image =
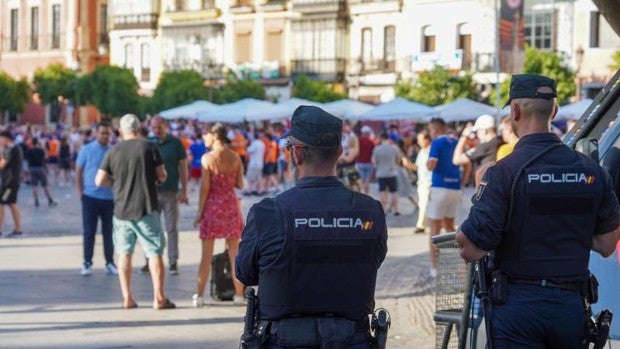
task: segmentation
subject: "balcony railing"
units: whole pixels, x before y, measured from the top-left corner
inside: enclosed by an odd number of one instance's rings
[[[182,3],[180,3],[176,6],[175,6],[168,8],[166,12],[178,12],[197,11],[208,10],[216,8],[215,4],[215,0],[206,0],[200,8],[196,9],[191,9],[186,6],[185,5],[184,7]]]
[[[361,62],[361,68],[360,73],[364,74],[375,73],[390,73],[395,72],[396,65],[396,61],[394,60],[374,59],[376,60],[367,60]]]
[[[203,78],[208,79],[221,79],[225,76],[223,76],[224,63],[199,62],[195,60],[185,59],[184,60],[178,59],[173,59],[165,64],[165,70],[185,70],[189,69],[197,71]]]
[[[150,14],[138,14],[116,15],[113,18],[113,23],[114,29],[120,30],[127,29],[157,29],[158,18],[158,14],[152,13]]]
[[[291,69],[293,75],[297,75],[302,74],[323,80],[332,81],[339,81],[343,80],[346,69],[346,59],[334,58],[332,59],[295,59],[291,61]]]

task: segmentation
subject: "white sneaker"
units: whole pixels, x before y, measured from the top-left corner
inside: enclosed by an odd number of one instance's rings
[[[92,265],[89,263],[84,263],[81,270],[81,276],[90,276],[92,273]]]
[[[429,273],[428,272],[429,277],[434,279],[435,278],[437,277],[437,270],[434,268],[430,268]]]
[[[242,305],[246,305],[246,299],[242,296],[234,295],[233,298],[233,304],[236,305],[240,306]]]
[[[205,304],[204,299],[202,296],[198,296],[198,294],[194,294],[192,297],[192,303],[194,307],[199,308],[204,306]]]
[[[109,275],[118,275],[118,270],[116,266],[112,263],[107,263],[106,266],[106,273]]]

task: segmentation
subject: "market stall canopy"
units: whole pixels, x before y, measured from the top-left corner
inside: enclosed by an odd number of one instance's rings
[[[311,101],[304,99],[293,97],[286,100],[280,102],[276,105],[286,108],[290,111],[289,117],[291,117],[296,109],[300,106],[305,105],[313,106],[318,107],[338,117],[342,117],[339,110],[331,107],[326,103],[322,103]]]
[[[434,110],[438,112],[440,117],[444,119],[447,122],[456,122],[471,121],[484,114],[504,116],[510,113],[509,109],[498,110],[492,106],[465,98],[459,98],[449,103],[434,107]]]
[[[373,105],[350,99],[344,99],[331,102],[325,103],[326,108],[334,111],[332,113],[345,119],[359,119],[360,116],[376,107],[373,106]]]
[[[160,112],[159,115],[165,119],[169,120],[180,119],[178,118],[196,119],[199,112],[212,110],[219,107],[215,104],[204,100],[198,100],[191,103],[165,110]]]
[[[572,104],[559,107],[558,111],[554,120],[555,121],[577,120],[581,117],[592,103],[594,101],[591,99],[584,99]]]
[[[269,102],[251,98],[246,98],[235,102],[219,106],[215,109],[199,113],[198,120],[204,122],[215,122],[236,123],[244,121],[252,121],[275,120],[290,117],[292,113],[289,113],[288,109]]]
[[[409,101],[398,96],[397,98],[387,103],[378,106],[361,115],[358,119],[363,120],[385,121],[392,120],[410,120],[420,122],[425,122],[438,113],[433,108],[426,105],[415,102]]]

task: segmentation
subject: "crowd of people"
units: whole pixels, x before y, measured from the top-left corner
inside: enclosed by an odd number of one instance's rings
[[[415,233],[423,233],[428,229],[433,236],[443,230],[454,230],[454,219],[460,199],[460,187],[474,183],[471,168],[479,168],[506,155],[517,140],[505,120],[497,132],[493,116],[485,115],[459,129],[450,128],[442,119],[433,119],[427,126],[402,132],[396,123],[381,129],[367,124],[344,121],[342,131],[343,154],[338,158],[338,175],[349,188],[368,194],[373,183],[387,215],[400,215],[399,203],[401,199],[410,200],[418,212],[417,221],[411,223]],[[201,230],[201,236],[207,237],[207,220],[199,219],[203,212],[212,212],[219,206],[229,207],[234,186],[242,196],[261,196],[274,195],[290,187],[293,168],[289,167],[290,153],[282,136],[289,126],[282,123],[226,127],[220,124],[210,139],[212,126],[190,121],[173,121],[169,123],[158,115],[139,124],[139,136],[156,143],[168,177],[156,186],[156,205],[163,218],[167,239],[168,269],[171,274],[178,273],[178,204],[188,202],[190,196],[196,197],[200,210],[195,223]],[[86,129],[51,129],[35,126],[12,127],[5,131],[4,159],[21,164],[12,172],[17,176],[3,181],[3,188],[10,186],[14,188],[3,202],[11,207],[16,229],[9,236],[20,236],[21,232],[18,207],[15,198],[19,186],[11,182],[17,180],[32,187],[35,208],[39,206],[39,185],[43,188],[50,208],[57,205],[49,189],[50,185],[64,186],[75,185],[83,207],[84,259],[81,273],[86,276],[91,274],[97,220],[101,221],[106,269],[109,274],[119,273],[113,259],[112,224],[114,205],[112,189],[94,185],[94,179],[106,153],[122,141],[121,129],[102,123]],[[215,176],[204,177],[204,168],[211,168],[211,174],[233,170],[227,162],[206,163],[220,147],[239,159],[239,178],[226,179]],[[213,244],[203,246],[203,256],[195,303],[201,305]],[[223,187],[230,187],[224,203],[208,205],[207,192],[216,193]],[[228,240],[227,244],[233,260],[237,242]],[[221,238],[240,229],[227,227],[224,235],[213,235]],[[149,274],[148,261],[140,270]],[[205,181],[217,181],[212,185],[205,185]],[[436,276],[434,266],[428,274]],[[11,166],[2,171],[8,176]],[[240,232],[231,237],[240,238]]]

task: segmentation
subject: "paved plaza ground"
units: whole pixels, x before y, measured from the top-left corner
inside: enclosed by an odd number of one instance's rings
[[[198,309],[191,307],[191,297],[194,292],[200,249],[197,232],[190,226],[196,210],[197,192],[190,193],[190,205],[182,205],[180,223],[180,275],[166,277],[166,289],[169,297],[180,309],[157,311],[152,309],[152,290],[149,277],[137,272],[145,261],[139,247],[134,258],[133,290],[140,308],[133,310],[122,310],[118,278],[104,274],[101,239],[98,234],[94,262],[94,274],[89,277],[81,277],[82,249],[81,206],[72,187],[56,187],[53,191],[59,205],[53,209],[43,205],[35,209],[30,189],[23,186],[18,199],[22,210],[24,238],[0,240],[0,348],[237,348],[245,307],[235,307],[229,302],[211,302],[204,308]],[[389,236],[389,253],[379,272],[376,295],[376,305],[390,310],[393,320],[389,341],[389,348],[434,348],[434,325],[432,318],[434,307],[434,284],[427,274],[430,263],[428,255],[428,234],[412,234],[412,228],[418,212],[406,200],[402,200],[402,216],[388,216]],[[472,189],[466,189],[457,221],[464,219]],[[11,232],[13,222],[7,209],[3,232]],[[257,198],[243,198],[244,213]],[[217,242],[216,253],[224,249],[222,240]]]

